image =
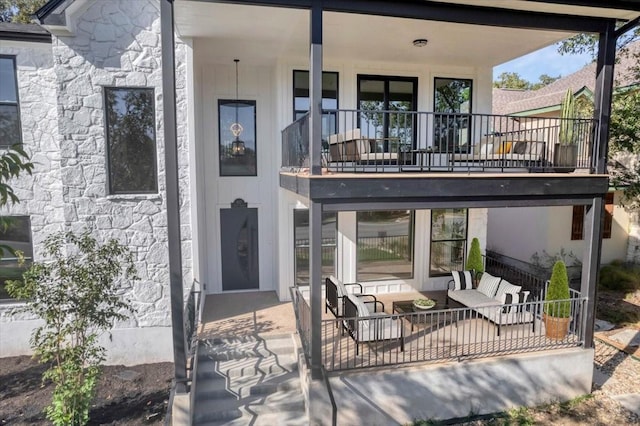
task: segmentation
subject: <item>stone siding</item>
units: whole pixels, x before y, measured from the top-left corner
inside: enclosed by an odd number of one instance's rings
[[[79,231],[89,228],[100,241],[115,238],[133,251],[140,281],[127,285],[126,295],[133,301],[136,312],[129,320],[116,325],[120,329],[155,327],[169,327],[171,323],[165,185],[164,139],[160,23],[159,5],[153,0],[94,1],[69,18],[76,23],[73,36],[54,36],[48,51],[47,66],[19,72],[23,132],[27,146],[37,164],[34,179],[21,179],[17,186],[22,203],[13,207],[12,211],[31,214],[33,220],[34,252],[38,253],[42,239],[54,230],[65,229]],[[155,98],[158,193],[141,195],[108,195],[103,87],[145,87],[154,89]],[[192,280],[192,256],[189,189],[187,79],[187,45],[176,39],[176,66],[179,177],[184,288],[188,289]],[[0,316],[0,322],[11,320],[6,312]],[[45,89],[47,94],[44,101],[41,93]]]

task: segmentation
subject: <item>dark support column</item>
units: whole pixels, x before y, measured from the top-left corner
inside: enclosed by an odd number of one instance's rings
[[[183,325],[183,294],[181,250],[177,147],[175,68],[175,53],[173,0],[160,0],[162,57],[163,107],[166,183],[167,220],[171,305],[175,382],[175,389],[178,394],[186,392],[187,373],[186,366],[185,339]]]
[[[322,70],[323,66],[322,37],[322,0],[314,0],[310,14],[310,59],[309,70],[310,85],[309,89],[310,102],[309,143],[310,165],[310,171],[312,175],[320,175],[322,171],[321,149],[322,145]]]
[[[615,22],[610,22],[606,31],[600,33],[596,77],[594,111],[594,118],[598,121],[599,125],[596,130],[594,141],[594,164],[596,173],[603,174],[607,174],[607,156],[608,150],[609,124],[611,113],[611,106],[614,76],[614,69],[616,50]]]
[[[584,331],[584,343],[586,348],[592,348],[593,344],[595,317],[595,308],[596,302],[602,242],[603,218],[603,213],[604,205],[603,198],[599,197],[593,199],[592,203],[586,214],[584,227],[585,231],[584,236],[584,248],[581,287],[581,295],[587,298],[585,310],[585,315],[582,319],[582,327]]]
[[[311,201],[309,207],[309,244],[310,248],[309,263],[311,314],[311,370],[313,379],[322,379],[322,373],[321,368],[322,366],[321,348],[322,342],[321,338],[322,302],[322,249],[321,245],[322,229],[322,204]]]

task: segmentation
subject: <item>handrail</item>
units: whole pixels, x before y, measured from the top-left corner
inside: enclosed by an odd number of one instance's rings
[[[327,372],[324,365],[322,365],[321,370],[325,384],[327,388],[332,408],[332,426],[337,426],[337,407],[328,376]]]

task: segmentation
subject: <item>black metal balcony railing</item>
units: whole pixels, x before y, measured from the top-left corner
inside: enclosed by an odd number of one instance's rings
[[[592,119],[572,119],[506,116],[485,114],[452,114],[405,111],[332,110],[324,112],[335,118],[336,127],[333,134],[324,136],[322,141],[323,167],[335,172],[377,172],[466,171],[571,171],[575,169],[594,170],[593,137],[597,122]],[[309,167],[309,116],[305,115],[282,131],[283,170],[300,171]]]

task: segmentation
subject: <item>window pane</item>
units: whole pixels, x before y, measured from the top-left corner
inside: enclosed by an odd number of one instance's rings
[[[7,147],[14,144],[21,143],[21,138],[19,121],[18,106],[16,105],[0,105],[0,147]]]
[[[367,281],[389,279],[404,279],[413,277],[413,248],[412,233],[413,223],[411,210],[395,211],[357,212],[357,280],[362,281]]]
[[[298,209],[294,211],[294,220],[295,274],[296,285],[309,285],[309,215],[308,210]],[[337,216],[335,212],[323,212],[322,239],[322,272],[323,282],[326,277],[335,274],[336,232],[337,234]]]
[[[469,145],[469,118],[465,115],[471,112],[471,100],[472,80],[462,79],[435,78],[435,87],[434,111],[448,114],[446,115],[436,115],[434,125],[436,148],[441,152],[467,152]]]
[[[17,92],[15,72],[14,57],[0,57],[0,102],[10,102],[17,103]]]
[[[109,158],[109,175],[110,193],[148,193],[157,191],[156,152],[155,127],[154,94],[153,89],[125,89],[105,88],[106,106],[108,152]]]
[[[309,111],[310,107],[309,90],[309,71],[294,70],[293,74],[294,88],[293,86],[294,98],[294,117],[298,117]],[[322,72],[322,109],[333,110],[338,109],[338,73],[334,72]],[[336,134],[337,125],[335,119],[335,113],[323,113],[322,137],[325,141],[330,134]]]
[[[256,102],[252,100],[219,100],[219,140],[220,176],[257,176],[256,118]]]
[[[435,209],[431,211],[431,238],[430,261],[430,276],[446,275],[453,270],[463,270],[466,256],[466,248],[468,215],[466,209]]]
[[[24,272],[32,263],[33,253],[33,249],[31,239],[31,231],[30,218],[27,216],[11,216],[3,218],[7,221],[7,229],[0,228],[0,244],[9,246],[13,249],[22,251],[25,258],[25,264],[20,265],[15,257],[8,251],[2,249],[2,257],[0,260],[0,300],[10,298],[5,288],[6,281],[21,279]]]

